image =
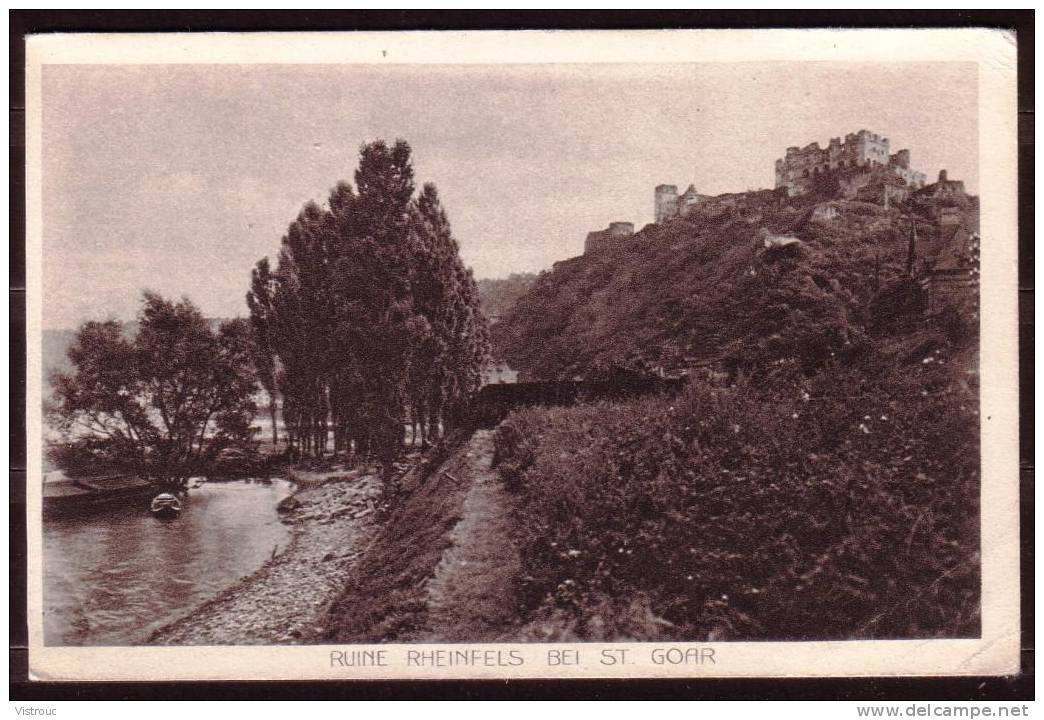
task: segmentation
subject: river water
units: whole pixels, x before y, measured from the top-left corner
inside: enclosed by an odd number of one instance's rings
[[[166,520],[153,517],[142,503],[109,507],[74,516],[45,517],[43,525],[43,580],[44,632],[46,645],[127,645],[143,643],[155,629],[179,617],[244,576],[256,571],[277,549],[282,552],[289,540],[289,530],[280,520],[275,506],[293,489],[285,480],[245,480],[230,482],[212,482],[187,492],[180,517]]]

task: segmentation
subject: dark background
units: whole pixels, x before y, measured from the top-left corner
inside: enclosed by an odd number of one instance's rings
[[[1033,449],[1034,267],[1034,12],[1030,10],[960,11],[367,11],[9,11],[10,24],[10,380],[10,546],[9,700],[296,699],[663,699],[1027,700],[1034,699],[1034,453]],[[26,464],[25,409],[25,246],[24,39],[27,34],[55,32],[151,32],[363,30],[600,29],[808,27],[962,27],[967,26],[1003,28],[1017,32],[1018,57],[1020,437],[1022,670],[1018,676],[998,678],[915,678],[784,680],[473,681],[377,682],[61,683],[29,682],[27,676],[25,472]]]

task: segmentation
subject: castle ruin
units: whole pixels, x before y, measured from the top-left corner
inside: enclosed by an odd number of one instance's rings
[[[679,216],[685,217],[693,208],[710,199],[710,196],[699,194],[696,190],[694,185],[690,184],[684,193],[679,196],[676,185],[660,185],[655,187],[654,210],[654,223],[660,223],[671,218]]]
[[[861,193],[872,196],[880,195],[884,202],[921,188],[925,185],[926,175],[910,168],[910,152],[907,148],[890,155],[889,139],[864,129],[846,135],[843,143],[840,137],[831,138],[827,148],[821,148],[817,141],[803,147],[792,146],[787,148],[784,158],[775,161],[775,188],[785,188],[790,197],[804,194],[814,189],[821,177],[831,172],[837,176],[842,196],[852,200]],[[906,188],[899,192],[893,188]]]
[[[585,254],[602,249],[613,243],[630,237],[634,235],[634,224],[630,222],[620,221],[615,221],[610,223],[607,229],[589,232],[585,240],[584,249]]]

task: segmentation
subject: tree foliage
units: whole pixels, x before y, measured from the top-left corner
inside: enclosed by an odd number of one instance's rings
[[[74,345],[67,351],[74,370],[56,374],[52,379],[54,392],[48,418],[64,437],[55,452],[86,467],[117,467],[177,484],[203,471],[222,449],[250,442],[252,431],[250,425],[256,409],[252,396],[256,388],[250,327],[242,319],[225,322],[215,331],[190,300],[171,301],[146,292],[135,338],[125,338],[118,322],[87,322],[79,329]]]
[[[295,453],[325,453],[332,430],[334,450],[376,454],[387,466],[402,446],[406,420],[413,422],[425,441],[457,422],[464,400],[478,387],[489,341],[472,273],[464,267],[445,212],[434,185],[427,184],[416,194],[410,146],[400,139],[391,146],[380,140],[362,146],[353,186],[342,181],[331,192],[325,206],[306,204],[283,238],[274,271],[265,258],[256,265],[247,299],[258,347],[269,356],[260,366],[273,368],[274,384],[282,399],[289,444]]]

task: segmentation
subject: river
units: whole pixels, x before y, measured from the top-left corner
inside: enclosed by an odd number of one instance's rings
[[[292,485],[284,480],[244,480],[208,483],[189,491],[179,517],[167,520],[153,518],[141,504],[98,509],[86,514],[44,518],[43,528],[43,580],[44,632],[46,645],[118,646],[143,643],[153,630],[181,616],[241,578],[254,572],[272,555],[275,548],[284,549],[289,541],[289,530],[280,520],[275,506],[292,491]]]

